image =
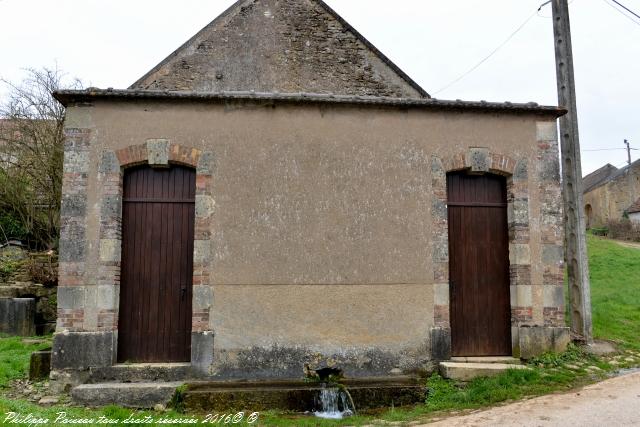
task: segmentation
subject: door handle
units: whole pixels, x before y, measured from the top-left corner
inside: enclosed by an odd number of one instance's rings
[[[183,285],[180,289],[180,295],[181,300],[184,300],[186,296],[187,291],[187,287]]]

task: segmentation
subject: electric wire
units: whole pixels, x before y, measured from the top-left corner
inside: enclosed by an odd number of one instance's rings
[[[463,79],[473,72],[477,69],[494,55],[512,39],[538,14],[539,10],[532,14],[510,35],[496,48],[474,66],[460,76],[433,93],[436,95],[440,93],[449,88]]]
[[[640,22],[635,19],[624,12],[614,5],[612,4],[607,0],[603,0],[603,2],[620,14],[635,24],[640,26]],[[638,16],[638,15],[631,11],[630,11],[633,15]],[[628,9],[625,7],[626,10],[630,10]],[[615,2],[618,4],[620,3]],[[615,0],[610,0],[613,1]]]

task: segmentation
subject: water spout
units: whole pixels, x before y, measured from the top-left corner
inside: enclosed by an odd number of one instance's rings
[[[313,413],[316,417],[328,419],[341,419],[355,414],[355,408],[350,395],[347,390],[336,387],[328,387],[323,383],[323,387],[320,391],[318,398],[317,406],[320,410]]]

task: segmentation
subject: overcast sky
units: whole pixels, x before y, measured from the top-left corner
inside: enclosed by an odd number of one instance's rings
[[[536,15],[542,0],[325,0],[340,14],[434,97],[446,99],[557,103],[550,4]],[[234,0],[0,0],[0,77],[19,82],[25,67],[57,66],[74,77],[80,78],[88,86],[126,88],[229,6]],[[640,18],[635,22],[615,9],[611,0],[575,0],[570,4],[572,25],[583,163],[583,171],[587,173],[609,162],[619,168],[627,162],[622,140],[629,139],[635,148],[640,148]],[[500,50],[468,76],[445,90],[439,90],[462,75],[504,42],[532,14],[532,19]],[[629,8],[640,13],[640,0],[619,0]],[[583,151],[603,148],[621,148],[613,151]],[[640,158],[640,151],[633,151],[633,160]]]

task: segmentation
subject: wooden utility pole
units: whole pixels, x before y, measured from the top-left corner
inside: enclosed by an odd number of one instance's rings
[[[567,109],[569,113],[559,119],[561,152],[565,226],[565,254],[568,273],[572,331],[585,339],[587,343],[592,343],[592,319],[589,274],[586,240],[586,229],[582,189],[582,175],[574,74],[568,0],[552,0],[558,93],[559,105]]]
[[[628,156],[628,165],[631,165],[632,162],[631,157],[631,150],[630,143],[625,138],[624,143],[626,146],[626,148]]]

